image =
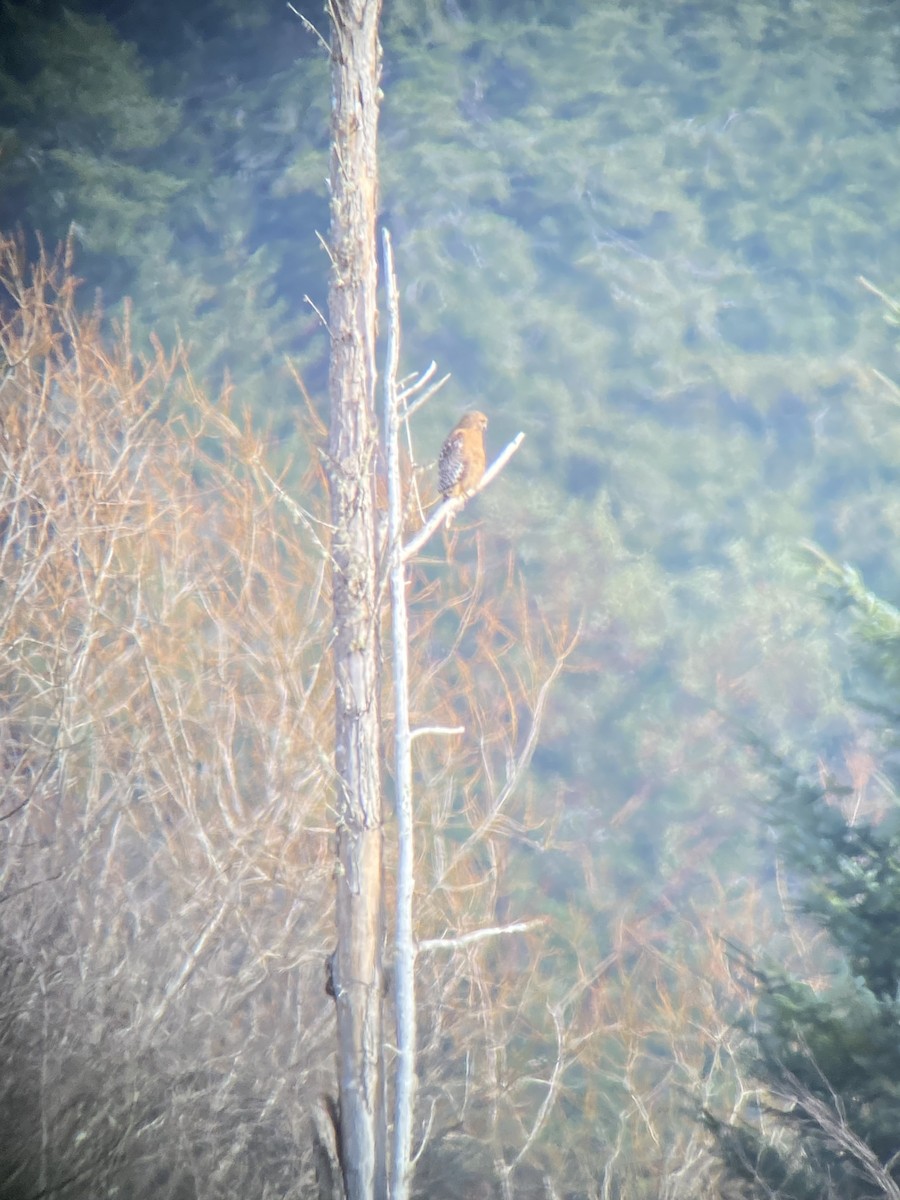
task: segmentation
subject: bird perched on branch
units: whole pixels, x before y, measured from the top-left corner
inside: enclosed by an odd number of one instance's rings
[[[474,492],[484,473],[486,464],[484,433],[488,423],[487,417],[479,411],[472,411],[465,414],[444,441],[438,460],[438,477],[439,487],[444,499],[461,496],[468,497]]]

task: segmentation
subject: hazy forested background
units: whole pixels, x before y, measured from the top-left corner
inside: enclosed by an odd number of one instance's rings
[[[530,1146],[515,1195],[634,1197],[719,1195],[698,1115],[704,1104],[726,1117],[741,1092],[735,1024],[749,1000],[726,955],[726,942],[823,972],[832,958],[790,908],[798,883],[779,855],[772,763],[848,787],[862,812],[890,810],[891,707],[855,704],[864,670],[826,562],[849,563],[886,603],[900,603],[900,426],[897,315],[887,300],[900,281],[900,16],[892,0],[618,0],[388,0],[384,24],[381,214],[395,241],[408,369],[435,361],[453,380],[414,420],[420,461],[430,461],[462,409],[483,408],[495,450],[520,428],[527,441],[499,483],[467,510],[458,556],[517,641],[512,595],[522,579],[531,618],[553,632],[583,622],[582,636],[555,688],[529,775],[529,798],[504,849],[502,919],[541,916],[552,924],[543,970],[565,976],[561,994],[596,971],[577,1021],[587,1050],[571,1051],[558,1104]],[[0,231],[22,234],[28,256],[72,234],[82,308],[101,292],[105,330],[121,318],[127,296],[137,346],[187,344],[195,384],[214,396],[227,380],[235,411],[247,408],[272,472],[312,510],[317,503],[310,456],[326,406],[327,343],[322,331],[327,282],[328,60],[318,39],[282,3],[239,0],[32,3],[6,3],[0,18]],[[127,1185],[120,1195],[287,1195],[308,1163],[303,1136],[282,1110],[305,1096],[284,1092],[276,1121],[261,1097],[266,1082],[252,1061],[224,1117],[207,1096],[203,1073],[220,1050],[205,1048],[182,1097],[170,1164]],[[301,960],[310,973],[308,1028],[328,1012],[318,972],[329,931],[296,920],[286,915],[273,994]],[[42,969],[54,977],[58,928],[29,943],[16,904],[23,876],[8,860],[0,925],[11,962],[48,946]],[[494,1195],[497,1153],[458,1151],[484,1192],[440,1161],[447,1138],[431,1161],[430,1195]],[[193,1155],[217,1157],[217,1129],[255,1126],[247,1178],[190,1167]],[[89,1172],[56,1184],[45,1160],[40,1169],[8,1168],[25,1194],[87,1194]],[[516,1047],[532,1076],[558,1051],[531,1030]],[[81,1070],[95,1042],[84,1032],[54,1061],[61,1078]],[[143,1010],[120,963],[116,973],[131,1028]],[[438,660],[451,634],[425,623],[422,652]],[[142,1132],[167,1119],[159,1096],[133,1121]],[[15,707],[17,663],[6,654],[4,705]],[[215,450],[186,477],[218,480]],[[45,1055],[48,1033],[38,1020],[25,1042]],[[330,819],[326,803],[308,818],[317,838]],[[193,534],[223,538],[221,513]],[[328,37],[319,4],[299,8]],[[297,604],[314,584],[296,569]],[[293,1048],[270,1071],[298,1069]],[[174,1071],[139,1057],[134,1072]],[[266,1142],[260,1110],[280,1126]],[[33,1075],[28,1105],[49,1085]],[[9,1062],[25,1049],[8,1031]],[[232,786],[254,792],[249,768]],[[15,814],[0,824],[11,847]],[[515,1145],[514,1121],[496,1135]]]

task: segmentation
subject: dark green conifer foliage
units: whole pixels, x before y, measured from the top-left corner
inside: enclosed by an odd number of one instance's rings
[[[283,367],[288,351],[302,368],[313,363],[324,380],[324,336],[314,307],[323,310],[327,261],[314,232],[326,228],[327,57],[290,11],[213,0],[197,5],[117,5],[73,5],[8,3],[0,20],[0,229],[21,226],[51,244],[74,230],[79,272],[89,286],[102,288],[105,309],[113,313],[126,295],[133,299],[135,332],[155,332],[167,345],[180,338],[190,346],[194,372],[217,387],[225,370],[237,382],[242,400],[282,437],[293,434],[291,411],[296,392]]]
[[[897,655],[900,650],[900,613],[867,590],[859,576],[849,569],[837,572],[854,623],[857,651],[852,679],[856,701],[874,713],[883,761],[877,764],[879,791],[887,796],[876,815],[859,815],[845,789],[803,777],[781,765],[778,769],[779,789],[766,816],[777,836],[778,853],[795,892],[797,905],[827,936],[830,954],[816,981],[767,965],[749,967],[756,989],[755,1012],[744,1020],[751,1048],[750,1070],[761,1089],[759,1108],[733,1124],[707,1113],[732,1186],[725,1194],[783,1200],[848,1200],[897,1195],[900,1185],[897,1134],[900,1123],[900,802],[897,791]]]
[[[150,166],[148,156],[164,144],[178,125],[178,106],[154,96],[134,47],[121,41],[106,21],[62,8],[51,14],[26,6],[9,5],[4,8],[0,46],[0,106],[3,173],[0,177],[0,222],[6,230],[22,220],[49,239],[64,237],[73,223],[86,268],[104,263],[103,283],[114,293],[153,249],[164,254],[171,250],[171,241],[161,246],[159,221],[184,184],[173,173]]]

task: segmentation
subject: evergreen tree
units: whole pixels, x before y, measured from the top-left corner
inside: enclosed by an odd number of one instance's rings
[[[160,222],[185,183],[151,156],[165,146],[178,124],[178,106],[154,95],[135,47],[122,41],[105,19],[51,6],[7,5],[0,16],[0,142],[4,170],[0,179],[0,222],[7,229],[20,222],[47,239],[62,239],[72,227],[81,252],[81,270],[89,270],[114,296],[131,283],[139,264],[152,252],[164,255],[172,251],[171,235],[162,242]]]
[[[866,777],[887,797],[876,810],[859,815],[866,795],[828,780],[804,779],[780,765],[779,788],[771,815],[780,856],[795,887],[799,910],[827,935],[827,961],[811,959],[808,971],[802,974],[770,966],[749,966],[757,988],[756,1011],[743,1022],[750,1036],[750,1071],[758,1086],[752,1108],[731,1122],[707,1113],[731,1186],[728,1195],[796,1200],[856,1200],[876,1196],[900,1196],[900,1160],[897,1137],[900,1120],[900,866],[900,774],[895,754],[900,729],[897,654],[900,643],[900,612],[868,591],[857,573],[828,561],[828,568],[848,602],[857,644],[853,685],[855,702],[877,717],[882,762],[866,764]]]
[[[214,0],[191,6],[76,2],[70,8],[50,0],[40,5],[12,2],[0,10],[0,229],[23,228],[51,245],[73,232],[81,278],[103,292],[104,308],[112,313],[126,296],[133,300],[133,330],[145,336],[152,330],[168,346],[181,337],[191,348],[192,370],[218,387],[227,370],[241,398],[277,435],[294,437],[296,387],[282,366],[286,354],[317,383],[324,383],[325,341],[317,309],[324,312],[327,259],[314,233],[326,229],[327,55],[294,13]]]

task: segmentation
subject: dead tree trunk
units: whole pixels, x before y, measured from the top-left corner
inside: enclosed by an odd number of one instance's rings
[[[334,653],[336,702],[335,761],[338,793],[337,948],[332,965],[337,1018],[342,1172],[347,1200],[382,1200],[386,1196],[384,1075],[382,1059],[383,983],[383,841],[380,761],[379,660],[376,578],[375,466],[377,439],[375,412],[377,133],[381,49],[378,34],[381,0],[331,0],[332,106],[330,183],[332,269],[329,302],[331,424],[329,444],[335,632]]]

